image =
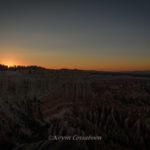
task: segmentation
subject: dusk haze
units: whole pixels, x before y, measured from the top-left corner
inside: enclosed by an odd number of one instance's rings
[[[68,68],[69,69],[95,70],[110,71],[119,71],[150,70],[150,2],[147,0],[124,0],[97,0],[93,1],[89,0],[59,0],[53,1],[43,0],[45,1],[37,0],[2,0],[0,3],[0,64],[11,66],[16,65],[21,65],[25,66],[30,65],[36,65],[52,69]]]

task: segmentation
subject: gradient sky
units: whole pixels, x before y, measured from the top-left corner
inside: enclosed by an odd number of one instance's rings
[[[50,68],[70,68],[102,70],[150,70],[150,0],[48,0],[0,0],[0,63],[4,64],[27,65],[37,65]]]

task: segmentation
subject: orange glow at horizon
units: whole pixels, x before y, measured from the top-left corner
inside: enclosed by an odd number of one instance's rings
[[[9,60],[5,60],[0,63],[0,64],[5,65],[9,67],[17,66],[19,64],[15,61]]]
[[[68,65],[50,64],[52,65],[44,64],[38,64],[30,63],[32,64],[20,63],[16,63],[16,61],[6,61],[2,63],[0,63],[9,67],[18,66],[39,66],[44,67],[48,69],[60,69],[64,68],[69,69],[73,69],[88,70],[106,71],[127,71],[142,70],[140,71],[145,70],[150,70],[150,67],[148,66],[139,66],[141,67],[137,66],[138,67],[134,66],[125,66],[127,67],[119,66],[113,66],[115,65],[109,66],[104,66],[106,65],[100,66],[92,65],[88,67],[85,65],[81,66],[83,65]]]
[[[8,60],[5,60],[1,62],[0,63],[1,64],[5,65],[9,67],[18,66],[39,66],[49,69],[60,69],[64,68],[68,69],[72,69],[89,70],[106,71],[131,71],[142,70],[140,71],[145,70],[150,70],[150,69],[149,65],[144,65],[144,64],[139,66],[139,65],[125,65],[119,64],[121,65],[117,64],[119,65],[114,64],[108,65],[110,64],[104,65],[98,65],[94,64],[90,65],[86,64],[86,63],[81,65],[79,64],[74,65],[74,64],[61,63],[61,65],[58,61],[58,63],[54,62],[49,65],[49,63],[40,62],[38,63],[32,63],[31,61],[27,63],[26,62],[22,62],[22,63],[18,61],[10,59],[11,60],[6,59]]]
[[[139,71],[137,70],[142,71],[147,71],[145,70],[149,71],[148,70],[150,71],[150,67],[148,66],[139,66],[141,67],[137,66],[125,66],[127,67],[123,66],[112,66],[114,65],[110,66],[101,66],[99,67],[95,65],[95,66],[86,67],[89,65],[85,66],[81,66],[79,65],[73,66],[75,65],[69,65],[71,66],[67,65],[66,66],[64,65],[52,65],[54,66],[50,65],[52,66],[48,65],[43,65],[43,67],[50,69],[60,69],[64,68],[69,69],[75,69],[86,70],[90,70],[105,71]]]
[[[6,65],[6,66],[10,67],[14,66],[14,64],[8,63],[4,65]]]
[[[144,57],[137,56],[137,57],[132,56],[130,57],[125,56],[123,57],[111,56],[87,53],[81,51],[80,53],[76,53],[71,51],[43,51],[24,48],[20,47],[12,46],[0,46],[0,49],[3,49],[3,53],[1,53],[0,64],[3,64],[9,66],[7,67],[16,66],[39,66],[50,69],[60,69],[64,68],[69,69],[92,70],[105,71],[123,71],[146,70],[150,70],[150,61]]]

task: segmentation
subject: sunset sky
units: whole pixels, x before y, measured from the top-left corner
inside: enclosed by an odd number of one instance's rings
[[[49,68],[73,68],[95,70],[106,70],[110,71],[131,70],[150,70],[150,0],[48,0],[0,0],[0,64],[17,65],[36,65]]]

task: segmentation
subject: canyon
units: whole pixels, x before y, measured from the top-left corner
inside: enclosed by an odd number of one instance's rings
[[[111,149],[130,150],[134,149],[145,150],[150,149],[150,144],[149,142],[150,136],[150,76],[149,72],[108,72],[94,71],[72,70],[65,69],[57,70],[47,69],[35,67],[25,67],[23,68],[15,68],[3,70],[0,71],[0,146],[10,150],[37,150],[70,149],[73,144],[73,149],[83,149],[88,150],[92,149],[96,150],[101,149],[107,150]],[[73,135],[84,136],[101,136],[102,140],[90,141],[67,141],[63,140],[57,141],[50,141],[48,136],[75,136]]]

